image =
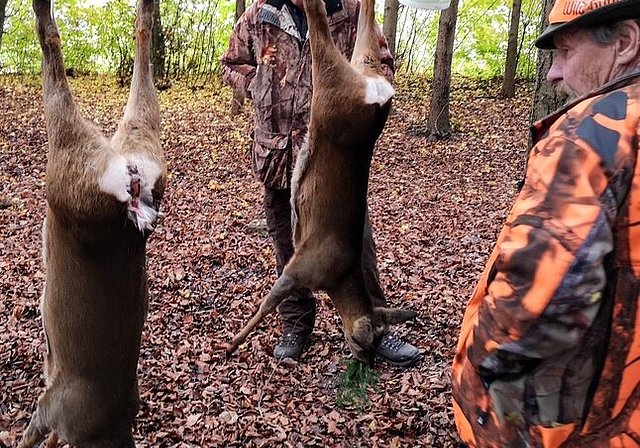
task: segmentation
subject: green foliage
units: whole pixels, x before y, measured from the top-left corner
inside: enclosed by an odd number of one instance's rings
[[[55,2],[55,16],[61,33],[66,67],[82,72],[106,72],[125,77],[131,72],[133,60],[133,27],[135,11],[135,0],[67,0]],[[227,46],[235,19],[235,1],[215,0],[207,2],[200,0],[160,0],[162,29],[165,45],[165,72],[168,79],[187,79],[196,86],[209,84],[219,71],[219,58]],[[503,74],[510,16],[511,0],[464,0],[460,4],[452,69],[454,73],[472,77],[492,78]],[[432,73],[440,12],[401,7],[398,23],[397,49],[396,54],[400,70],[409,73]],[[41,57],[34,28],[34,20],[30,0],[13,0],[8,3],[5,30],[0,51],[0,73],[39,73]],[[518,77],[530,79],[535,75],[536,52],[532,44],[537,34],[541,6],[536,0],[523,0],[520,22]],[[378,0],[378,13],[383,11],[382,0]],[[377,19],[382,22],[382,14]]]
[[[337,407],[348,408],[354,408],[359,411],[365,410],[369,405],[369,400],[367,394],[367,389],[376,385],[378,381],[378,375],[370,367],[359,361],[354,359],[344,359],[339,362],[346,367],[345,371],[341,373],[338,379],[337,402]]]
[[[438,25],[439,13],[434,11],[428,11],[405,7],[401,6],[401,10],[398,17],[396,55],[398,67],[407,72],[411,72],[428,73],[432,71],[438,31]]]
[[[112,73],[116,73],[120,77],[124,77],[133,70],[134,42],[135,2],[131,0],[109,0],[103,8],[94,8],[96,23],[96,30],[94,36],[99,36],[97,40],[96,53],[92,55],[91,60],[95,66]]]
[[[199,0],[190,0],[186,1],[162,1],[163,28],[165,37],[166,57],[165,63],[168,76],[172,78],[184,78],[188,77],[202,81],[208,80],[209,75],[218,68],[220,56],[227,47],[235,19],[235,3],[231,1],[218,0],[214,2],[203,2]]]
[[[93,72],[112,71],[114,67],[118,67],[122,60],[132,54],[132,39],[134,12],[132,5],[123,0],[109,0],[105,6],[86,6],[86,2],[80,2],[75,0],[54,3],[54,15],[61,35],[65,66],[83,72]],[[30,0],[17,0],[8,4],[8,20],[5,26],[5,34],[0,51],[3,72],[28,73],[37,73],[40,69],[41,55],[35,30],[35,21]]]
[[[508,0],[469,0],[460,2],[457,20],[452,72],[466,76],[485,78],[491,78],[502,75],[505,62],[512,1]],[[401,67],[408,72],[428,73],[432,71],[438,31],[439,12],[420,10],[402,7],[398,21],[398,35],[397,54]],[[536,51],[533,46],[533,42],[537,36],[541,5],[536,0],[523,0],[520,22],[518,42],[519,53],[517,77],[531,79],[535,74]]]
[[[135,15],[135,0],[105,0],[89,3],[75,0],[54,3],[56,21],[61,34],[66,67],[83,72],[102,72],[115,73],[121,76],[131,72],[133,61],[133,30]],[[167,53],[166,69],[170,77],[206,79],[218,69],[219,58],[228,44],[235,17],[235,2],[220,0],[213,2],[169,0],[160,0],[161,18]],[[35,73],[40,70],[41,56],[34,27],[35,23],[30,0],[16,0],[9,3],[5,32],[0,53],[0,66],[4,72]]]
[[[39,47],[37,43],[34,27],[34,21],[31,9],[31,2],[28,0],[11,0],[7,5],[5,26],[2,41],[2,48],[0,48],[0,68],[3,72],[16,73],[33,73],[40,69],[40,63],[41,59]]]
[[[490,78],[502,75],[506,56],[512,2],[501,0],[473,0],[464,3],[460,11],[458,22],[454,58],[454,72],[469,76],[476,76],[479,72],[483,77]],[[535,73],[535,51],[532,52],[534,39],[537,35],[537,24],[540,18],[539,3],[531,0],[523,0],[520,22],[518,41],[521,56],[517,73],[521,77],[532,78]]]

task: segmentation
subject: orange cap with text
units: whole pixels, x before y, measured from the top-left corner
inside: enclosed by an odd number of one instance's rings
[[[555,48],[553,37],[557,32],[570,27],[584,27],[599,24],[636,18],[640,17],[640,0],[556,0],[556,1],[549,15],[549,25],[535,42],[536,46],[543,49],[551,49]]]

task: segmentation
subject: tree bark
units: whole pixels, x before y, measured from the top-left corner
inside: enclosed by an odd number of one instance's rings
[[[546,80],[546,76],[553,62],[553,52],[548,50],[538,50],[538,57],[531,115],[531,123],[536,121],[561,107],[564,101],[564,99],[556,93],[555,87]],[[544,4],[541,12],[540,33],[544,30],[548,24],[548,14],[553,5],[553,0],[544,0]]]
[[[513,98],[515,95],[515,82],[517,67],[517,51],[518,33],[521,9],[521,0],[513,0],[513,4],[511,12],[511,17],[510,28],[508,36],[508,42],[505,67],[502,89],[502,96],[506,98]]]
[[[235,91],[234,90],[232,102],[229,113],[232,117],[239,114],[244,104],[245,99],[242,95]],[[236,0],[235,22],[237,22],[240,17],[244,12],[246,8],[245,0]]]
[[[390,51],[393,56],[395,56],[398,14],[399,10],[399,4],[398,0],[385,0],[384,12],[383,33],[387,40]]]
[[[157,81],[165,79],[165,46],[164,31],[162,26],[160,10],[160,0],[154,0],[154,24],[152,32],[152,61],[154,73],[154,79]]]
[[[434,77],[432,85],[432,95],[429,107],[429,114],[427,120],[427,130],[430,140],[434,140],[446,138],[451,134],[450,113],[449,105],[451,81],[451,69],[458,9],[458,0],[451,0],[450,6],[441,12],[439,20],[439,27],[436,47],[434,67]]]

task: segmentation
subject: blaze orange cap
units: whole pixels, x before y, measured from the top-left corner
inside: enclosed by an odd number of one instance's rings
[[[549,15],[549,25],[534,43],[540,49],[554,49],[553,36],[559,31],[572,27],[584,27],[636,18],[640,18],[640,0],[556,0],[554,5]]]

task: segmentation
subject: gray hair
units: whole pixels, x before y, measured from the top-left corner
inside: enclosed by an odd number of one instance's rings
[[[592,37],[597,44],[605,46],[610,45],[618,37],[620,30],[620,26],[619,26],[622,21],[614,22],[596,25],[588,29]],[[635,19],[631,19],[635,22],[640,26],[640,17]]]

